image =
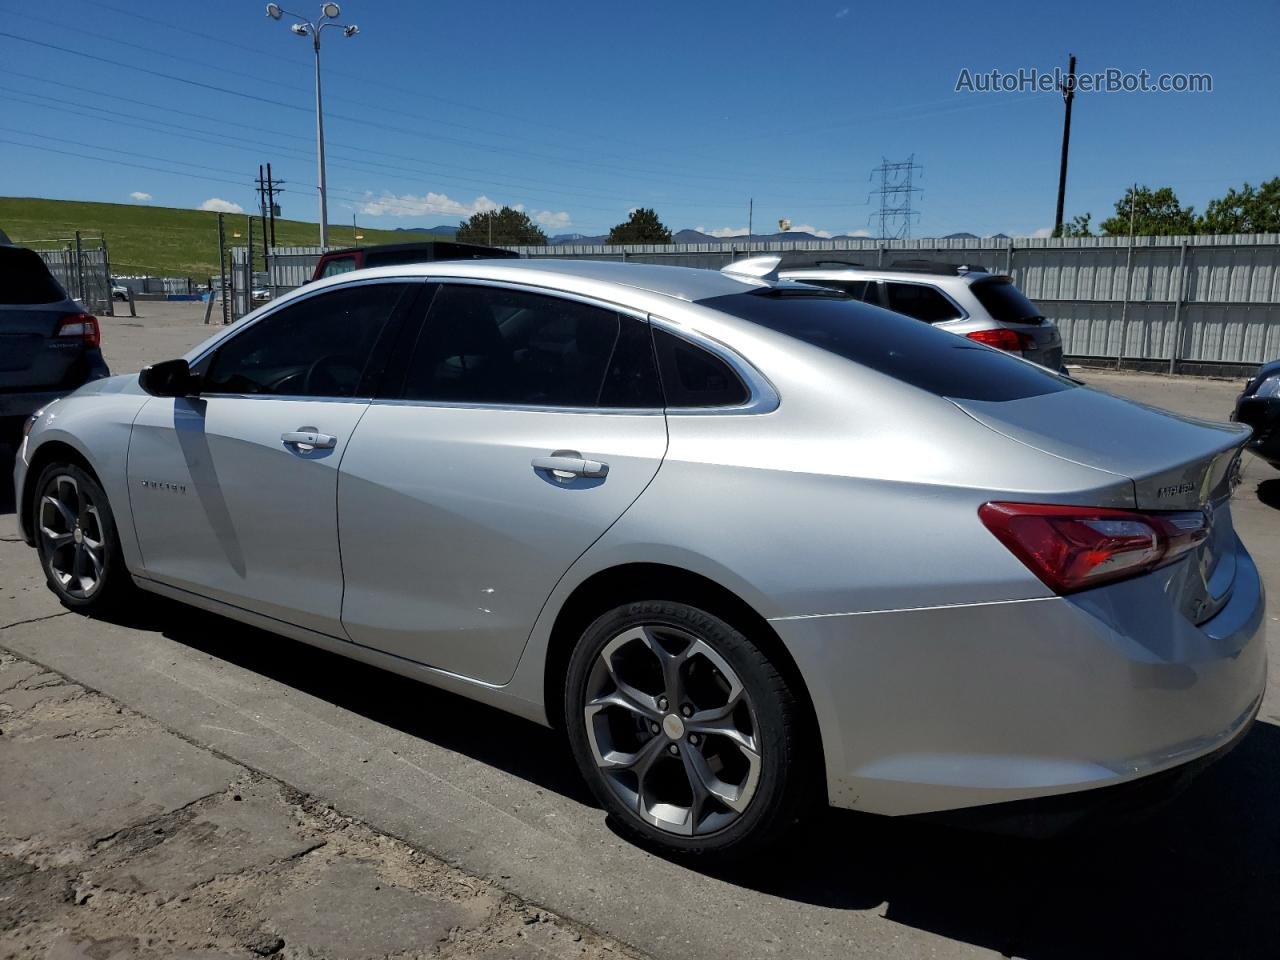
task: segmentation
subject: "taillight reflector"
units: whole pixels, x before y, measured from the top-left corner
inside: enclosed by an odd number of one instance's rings
[[[66,315],[60,319],[56,334],[57,337],[80,338],[87,346],[100,346],[100,330],[97,318],[91,314],[84,313]]]
[[[1173,561],[1198,545],[1208,536],[1208,518],[1203,512],[1151,513],[1090,507],[991,502],[978,508],[981,521],[1011,552],[1056,593],[1065,594],[1136,576]]]

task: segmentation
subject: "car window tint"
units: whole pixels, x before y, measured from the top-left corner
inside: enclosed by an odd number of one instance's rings
[[[408,286],[402,283],[359,284],[329,291],[281,308],[239,332],[217,350],[202,384],[202,393],[224,393],[340,397],[353,397],[377,338]]]
[[[0,247],[0,304],[27,305],[54,303],[67,299],[67,295],[53,277],[44,262],[36,252],[25,248],[11,247]]]
[[[969,287],[972,293],[995,320],[1005,322],[1040,323],[1044,319],[1039,309],[1008,278],[998,277],[975,282]]]
[[[435,295],[409,365],[404,393],[406,399],[549,406],[595,407],[599,402],[620,332],[619,314],[568,299],[497,287],[446,283]],[[628,375],[620,370],[618,380],[625,381]],[[620,383],[614,388],[626,392]]]
[[[804,283],[844,292],[857,299],[865,299],[865,293],[868,281],[862,280],[815,279],[804,277],[805,278],[795,278]]]
[[[613,408],[659,408],[664,405],[651,332],[649,324],[624,314],[620,318],[619,335],[600,396],[599,406]]]
[[[356,270],[356,258],[352,256],[331,259],[326,262],[321,273],[321,278],[339,275]]]
[[[948,398],[990,401],[1008,401],[1075,388],[1073,381],[960,336],[842,296],[821,296],[788,297],[775,288],[697,300],[701,305],[753,322],[934,394]]]
[[[938,290],[927,285],[887,281],[884,285],[889,309],[928,323],[933,323],[957,319],[962,316],[960,309]]]
[[[664,330],[655,328],[653,332],[667,407],[711,407],[740,405],[748,400],[749,394],[746,387],[726,362],[705,350]]]

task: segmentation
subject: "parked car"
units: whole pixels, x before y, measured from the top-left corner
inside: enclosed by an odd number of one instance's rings
[[[1250,426],[1253,430],[1253,435],[1248,447],[1274,467],[1280,470],[1280,359],[1263,365],[1255,376],[1249,380],[1238,398],[1231,419]]]
[[[368,267],[385,266],[434,261],[481,259],[519,259],[519,254],[507,249],[448,241],[422,241],[405,243],[349,248],[325,252],[314,268],[312,281]]]
[[[269,288],[264,286],[254,286],[251,290],[251,298],[254,303],[268,302],[271,298],[271,292]]]
[[[113,300],[128,301],[130,298],[130,289],[118,279],[113,277],[111,280],[111,295]]]
[[[1163,414],[832,290],[700,270],[609,262],[513,260],[417,264],[355,272],[306,286],[259,309],[182,357],[85,387],[33,420],[14,470],[20,527],[62,603],[90,613],[145,589],[439,686],[564,730],[585,780],[622,829],[672,853],[738,855],[774,838],[821,802],[880,814],[1023,815],[1047,801],[1083,809],[1133,785],[1163,789],[1235,743],[1251,725],[1265,687],[1264,600],[1257,569],[1231,526],[1231,478],[1248,430]]]
[[[1017,354],[1055,371],[1062,367],[1062,344],[1060,332],[1020,290],[1009,277],[993,273],[985,267],[917,260],[897,261],[884,269],[826,260],[816,267],[782,270],[780,277],[842,290],[860,300],[898,312],[983,344]]]
[[[38,254],[26,248],[0,243],[0,430],[6,439],[17,436],[20,425],[34,410],[92,380],[110,375],[100,349],[100,331],[97,318],[86,312],[59,284]]]

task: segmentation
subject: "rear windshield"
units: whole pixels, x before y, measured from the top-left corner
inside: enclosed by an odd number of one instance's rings
[[[981,401],[1007,401],[1057,392],[1075,386],[1071,381],[997,350],[884,309],[860,303],[838,294],[797,293],[774,288],[703,299],[698,304],[762,325],[942,397]]]
[[[35,252],[25,248],[7,247],[0,246],[0,304],[25,305],[54,303],[67,299],[67,296],[50,273],[44,262]]]
[[[970,290],[995,321],[1008,322],[1038,323],[1044,319],[1038,308],[1007,278],[993,278],[976,282],[971,285]]]

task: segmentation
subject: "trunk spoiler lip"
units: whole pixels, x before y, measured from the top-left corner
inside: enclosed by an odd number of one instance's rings
[[[1118,464],[1101,464],[1051,447],[1052,433],[1042,435],[1043,443],[1037,443],[1035,435],[1013,422],[1005,422],[997,415],[1000,408],[1025,402],[1019,400],[996,403],[945,398],[951,403],[982,426],[1012,441],[1059,460],[1104,473],[1129,484],[1135,510],[1176,510],[1216,505],[1229,498],[1239,480],[1239,460],[1253,433],[1252,428],[1240,423],[1208,421],[1183,415],[1086,387],[1090,393],[1142,410],[1156,417],[1174,420],[1205,431],[1206,440],[1211,433],[1219,433],[1218,442],[1205,444],[1191,459],[1167,464],[1151,463],[1149,469],[1138,469],[1127,472]],[[1188,466],[1193,464],[1195,479],[1188,477]],[[1032,402],[1043,397],[1026,398]]]

